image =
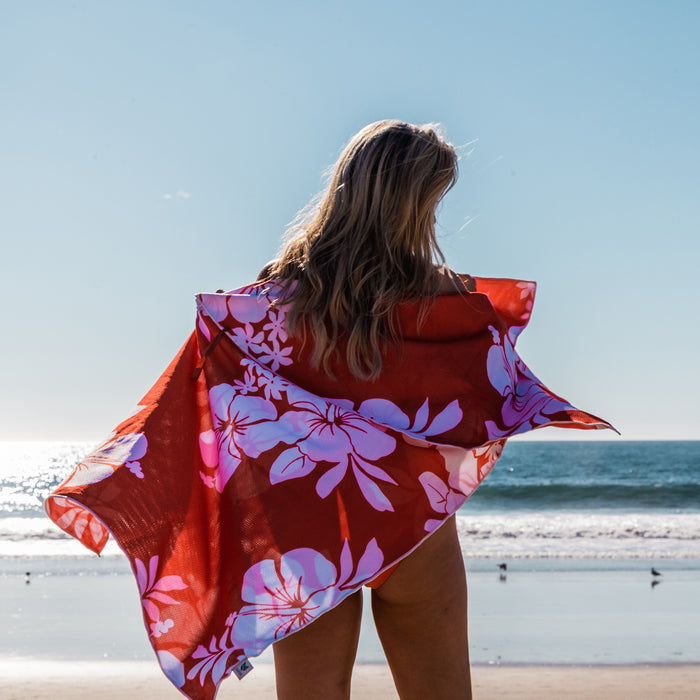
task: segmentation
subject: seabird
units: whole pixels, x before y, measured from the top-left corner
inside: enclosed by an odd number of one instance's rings
[[[499,569],[502,571],[506,571],[507,569],[507,564],[505,563],[500,563],[499,565]]]
[[[651,569],[651,574],[654,576],[661,576],[662,574],[653,567]]]

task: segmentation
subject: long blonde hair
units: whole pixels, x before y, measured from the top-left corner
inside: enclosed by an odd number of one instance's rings
[[[457,155],[454,147],[439,135],[436,125],[414,125],[389,119],[365,126],[346,146],[333,169],[329,184],[316,204],[302,211],[291,225],[277,259],[266,266],[259,279],[274,279],[282,285],[282,298],[290,304],[286,317],[292,333],[301,320],[315,341],[312,362],[332,377],[331,362],[343,337],[347,364],[355,378],[376,379],[382,367],[382,353],[387,343],[397,341],[394,313],[397,304],[417,299],[430,300],[437,294],[439,274],[434,263],[445,261],[435,236],[435,210],[440,200],[453,185],[457,176]]]

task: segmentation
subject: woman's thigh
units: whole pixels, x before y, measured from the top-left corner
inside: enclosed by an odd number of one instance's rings
[[[362,607],[362,591],[358,591],[306,627],[273,645],[278,700],[347,700],[350,696],[350,683],[359,637]]]
[[[453,516],[412,553],[401,562],[386,582],[372,592],[372,608],[376,626],[400,696],[404,700],[428,698],[435,700],[466,700],[471,698],[467,621],[467,588],[465,571]]]

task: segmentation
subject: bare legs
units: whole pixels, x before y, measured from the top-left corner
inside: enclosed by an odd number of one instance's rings
[[[350,696],[350,684],[359,636],[362,607],[362,591],[358,591],[305,628],[273,645],[278,700],[348,700]]]
[[[372,592],[372,607],[375,623],[401,700],[468,700],[472,698],[468,649],[466,576],[456,530],[455,518],[451,517],[445,524],[401,563],[384,584]]]
[[[437,532],[401,562],[385,583],[372,592],[372,609],[376,626],[401,700],[472,700],[468,651],[466,577],[453,516]],[[350,696],[350,680],[358,642],[362,607],[362,591],[354,594],[307,627],[274,645],[278,700],[348,700]]]

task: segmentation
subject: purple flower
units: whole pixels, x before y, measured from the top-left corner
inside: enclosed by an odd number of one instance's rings
[[[261,344],[264,338],[263,333],[259,332],[256,334],[251,324],[246,324],[242,327],[238,327],[233,329],[231,337],[234,343],[238,346],[240,350],[246,354],[257,353],[261,351]]]
[[[373,538],[367,546],[355,569],[347,540],[341,553],[340,574],[332,563],[316,550],[309,548],[298,548],[283,554],[277,559],[265,559],[251,566],[244,575],[241,596],[249,605],[243,606],[233,622],[232,639],[234,644],[243,648],[247,655],[257,655],[270,644],[306,625],[339,602],[351,591],[376,575],[383,563],[383,554]]]
[[[269,322],[262,327],[267,332],[267,336],[270,340],[274,340],[278,339],[282,342],[286,341],[288,336],[285,327],[285,315],[284,311],[280,309],[276,312],[271,309],[268,315]]]
[[[222,490],[241,462],[243,454],[254,458],[259,456],[262,452],[275,446],[279,441],[279,431],[275,429],[277,414],[275,406],[265,399],[237,394],[233,385],[221,384],[212,388],[209,393],[210,405],[214,421],[214,429],[218,443],[219,459],[216,477],[216,490]]]
[[[143,474],[139,460],[145,456],[148,446],[147,437],[142,433],[132,433],[113,437],[82,461],[66,483],[72,486],[99,482],[113,474],[115,470],[124,465],[135,475],[139,478],[143,478]]]
[[[272,339],[272,346],[262,343],[256,350],[260,353],[257,359],[261,362],[270,366],[273,371],[277,371],[280,366],[286,366],[291,365],[293,361],[289,356],[293,350],[292,346],[282,347],[276,339]]]
[[[548,422],[547,415],[570,408],[569,404],[562,401],[548,392],[528,369],[516,353],[513,339],[509,333],[501,340],[499,332],[490,325],[494,343],[489,350],[487,357],[487,373],[491,384],[504,399],[501,411],[503,426],[499,426],[493,421],[485,421],[489,439],[494,440],[510,435],[520,433]]]
[[[297,388],[294,392],[298,399],[292,405],[294,410],[288,411],[281,416],[279,422],[281,430],[290,436],[286,439],[283,435],[282,440],[294,445],[279,455],[271,467],[270,480],[272,484],[307,475],[314,470],[318,462],[326,462],[334,465],[320,477],[315,489],[321,498],[326,498],[342,480],[350,468],[366,500],[377,510],[393,511],[392,504],[376,483],[374,479],[393,484],[397,483],[383,470],[373,462],[392,453],[397,445],[395,439],[359,414],[340,405],[314,396]]]
[[[336,582],[337,574],[335,566],[318,552],[309,548],[299,548],[286,553],[277,561],[266,559],[250,567],[244,576],[241,594],[244,600],[253,604],[242,607],[234,623],[233,632],[237,644],[243,647],[248,655],[256,655],[271,643],[307,624],[331,606],[333,601],[333,586]]]

